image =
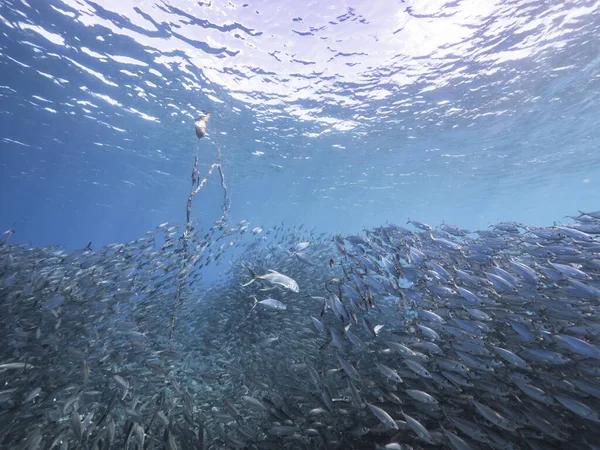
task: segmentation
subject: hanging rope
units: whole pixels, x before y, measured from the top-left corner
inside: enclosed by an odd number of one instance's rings
[[[170,335],[169,339],[173,340],[177,317],[177,313],[183,303],[182,292],[186,275],[189,274],[187,270],[193,262],[188,251],[188,240],[194,228],[191,218],[192,205],[194,197],[198,194],[208,181],[213,173],[217,168],[220,176],[220,183],[224,193],[224,199],[222,207],[222,215],[215,223],[212,229],[218,228],[225,224],[227,220],[230,207],[230,201],[222,165],[220,147],[215,144],[217,151],[217,162],[211,165],[207,174],[201,181],[199,178],[199,157],[200,141],[197,147],[192,174],[192,185],[190,194],[187,201],[186,216],[186,228],[181,238],[183,245],[183,258],[179,276],[179,281],[178,286],[173,303],[173,308],[170,327]],[[195,123],[195,128],[196,136],[200,139],[206,136],[206,127],[210,114],[199,116]]]

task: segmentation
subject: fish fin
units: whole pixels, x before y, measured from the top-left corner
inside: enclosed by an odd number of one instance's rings
[[[258,277],[256,273],[249,267],[246,267],[250,273],[251,277],[251,279],[250,281],[240,286],[245,287],[253,283]]]
[[[253,295],[254,300],[254,304],[252,308],[251,307],[251,311],[253,309],[257,306],[258,302],[256,297],[254,296]]]
[[[241,287],[245,287],[253,283],[256,279],[257,278],[254,278],[252,279],[248,282],[244,284],[241,284]]]

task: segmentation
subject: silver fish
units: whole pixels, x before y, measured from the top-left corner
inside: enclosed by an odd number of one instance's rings
[[[258,279],[264,280],[271,284],[281,286],[287,289],[297,293],[299,292],[299,287],[296,281],[289,277],[278,272],[274,270],[269,270],[267,274],[261,275],[257,275],[255,272],[248,268],[250,272],[252,277],[250,281],[242,285],[242,287],[246,287]]]

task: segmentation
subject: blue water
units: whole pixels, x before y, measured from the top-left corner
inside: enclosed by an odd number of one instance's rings
[[[224,1],[48,0],[0,1],[0,232],[15,226],[12,242],[61,246],[72,249],[133,240],[162,222],[183,223],[194,156],[199,150],[202,177],[215,159],[218,145],[223,151],[223,167],[231,194],[231,221],[248,220],[252,225],[268,227],[283,220],[323,231],[355,232],[390,221],[403,224],[409,217],[434,224],[444,221],[474,230],[502,219],[547,226],[578,209],[598,209],[600,170],[598,107],[600,103],[600,1],[334,1]],[[207,228],[220,216],[222,196],[217,176],[194,200],[193,218]],[[207,137],[198,142],[192,124],[200,111],[211,113]]]

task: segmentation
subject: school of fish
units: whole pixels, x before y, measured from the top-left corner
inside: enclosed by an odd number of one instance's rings
[[[39,248],[12,243],[13,229],[0,235],[0,449],[387,449],[600,449],[600,211],[578,213],[546,228],[505,221],[474,232],[443,223],[436,227],[412,220],[404,226],[390,224],[349,236],[324,234],[298,226],[252,227],[245,220],[234,226],[220,222],[203,235],[194,229],[182,244],[182,226],[163,224],[136,241],[68,252],[57,247]],[[217,283],[203,284],[204,267],[220,263],[226,274]]]

